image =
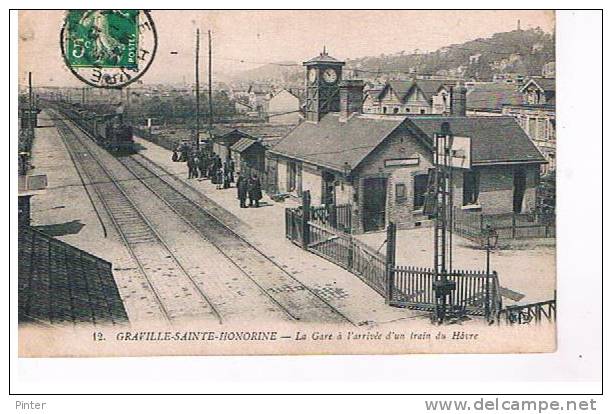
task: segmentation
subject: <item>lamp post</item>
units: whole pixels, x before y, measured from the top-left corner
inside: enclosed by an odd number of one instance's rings
[[[485,313],[487,318],[489,318],[491,308],[490,303],[490,263],[491,241],[492,237],[494,240],[494,246],[497,245],[498,235],[496,231],[488,223],[486,226],[486,264],[486,283],[485,306]]]

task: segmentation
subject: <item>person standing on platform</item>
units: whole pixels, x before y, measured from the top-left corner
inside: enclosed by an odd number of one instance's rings
[[[228,166],[228,168],[229,182],[232,183],[234,182],[234,178],[235,164],[233,159],[231,158],[229,158],[227,162]]]
[[[215,175],[216,173],[214,169],[214,159],[212,155],[210,155],[208,159],[208,175],[211,180],[211,183],[215,184],[215,179],[216,179]]]
[[[250,177],[248,188],[249,202],[249,206],[259,208],[259,202],[262,198],[261,183],[257,175],[258,174],[254,174]]]
[[[242,178],[240,172],[237,172],[236,174],[237,178],[236,181],[237,199],[240,199],[240,183]]]
[[[200,159],[197,153],[194,153],[193,156],[192,164],[193,168],[193,178],[199,178],[199,169]]]
[[[188,177],[188,179],[194,178],[193,177],[193,157],[190,155],[188,155],[187,158]]]
[[[206,176],[206,157],[204,153],[201,153],[199,159],[198,167],[199,173],[199,177],[201,178],[205,178]]]
[[[224,176],[222,168],[217,168],[215,172],[215,175],[216,189],[222,189],[223,187]]]
[[[223,189],[227,189],[230,188],[230,175],[229,164],[227,161],[223,166]]]
[[[244,176],[239,174],[238,172],[238,176],[236,184],[237,186],[237,192],[238,198],[240,202],[240,208],[245,208],[247,207],[246,202],[248,191],[248,179]]]

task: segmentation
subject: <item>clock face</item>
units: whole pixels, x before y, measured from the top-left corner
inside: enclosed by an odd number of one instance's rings
[[[327,68],[323,73],[323,79],[328,83],[335,83],[338,77],[336,70],[332,68]]]
[[[316,81],[317,77],[317,73],[316,69],[312,68],[308,71],[308,79],[310,83],[314,83]]]

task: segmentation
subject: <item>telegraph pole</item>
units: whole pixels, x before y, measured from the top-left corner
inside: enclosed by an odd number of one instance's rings
[[[200,123],[199,115],[200,109],[200,98],[199,94],[200,90],[199,79],[199,60],[200,38],[200,31],[198,27],[196,30],[196,40],[195,63],[195,82],[196,114],[196,128],[195,132],[196,138],[196,148],[199,153],[200,146],[199,139]]]
[[[28,123],[28,127],[33,130],[33,115],[34,107],[33,98],[32,77],[32,72],[28,72],[28,92],[29,106]]]
[[[209,138],[212,142],[213,117],[213,112],[212,89],[212,39],[211,32],[212,31],[208,30],[208,92],[209,114],[208,124],[209,130]]]

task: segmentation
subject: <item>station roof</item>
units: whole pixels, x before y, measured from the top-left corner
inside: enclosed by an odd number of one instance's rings
[[[437,115],[425,116],[414,116],[362,115],[350,117],[346,122],[340,122],[338,113],[332,113],[323,117],[318,123],[304,122],[298,126],[272,148],[271,153],[303,161],[342,172],[346,162],[352,171],[378,146],[399,127],[411,129],[423,143],[431,148],[433,134],[439,131],[443,122],[448,122],[453,133],[459,136],[472,137],[472,164],[477,165],[518,163],[544,163],[545,159],[529,138],[512,117],[449,117]]]
[[[247,137],[243,137],[233,145],[231,146],[231,150],[236,152],[241,153],[245,151],[255,145],[259,145],[262,148],[264,148],[262,144],[258,141],[255,139]]]
[[[299,125],[273,147],[271,152],[296,158],[316,165],[320,165],[343,172],[345,162],[353,169],[379,144],[399,126],[405,121],[403,117],[364,115],[351,117],[345,122],[339,122],[339,114],[331,113],[323,117],[318,123],[304,122]]]
[[[545,159],[540,152],[513,117],[505,116],[483,116],[465,117],[457,116],[453,117],[439,116],[417,116],[408,118],[410,123],[421,131],[423,137],[431,140],[434,133],[439,132],[443,122],[448,122],[452,133],[456,136],[471,137],[472,164],[477,165],[515,163],[546,163]]]
[[[128,318],[113,277],[111,264],[106,261],[43,233],[29,226],[19,226],[18,249],[18,316],[20,322],[49,326],[64,324],[89,323],[94,325],[127,323]]]

